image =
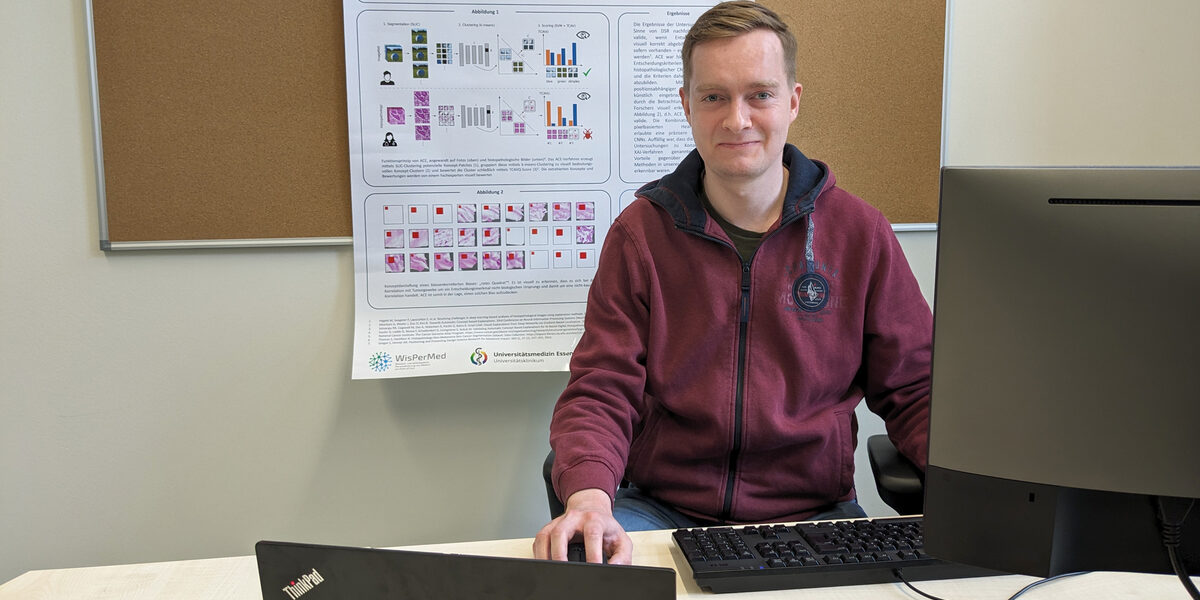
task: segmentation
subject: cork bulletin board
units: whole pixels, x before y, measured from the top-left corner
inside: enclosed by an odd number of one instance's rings
[[[804,86],[799,113],[788,138],[809,157],[829,164],[840,186],[881,209],[893,224],[924,224],[936,222],[938,206],[946,0],[854,0],[761,0],[784,19],[798,39],[797,80]]]
[[[98,185],[101,202],[101,246],[103,250],[217,246],[348,244],[351,233],[346,82],[340,0],[260,0],[253,2],[160,3],[147,0],[84,0],[92,48],[93,99],[97,118]],[[830,164],[841,186],[881,208],[895,224],[933,223],[937,212],[945,0],[843,2],[838,0],[762,0],[792,26],[799,40],[798,78],[804,86],[800,112],[789,139],[811,157]]]
[[[174,246],[349,243],[351,234],[349,162],[342,13],[340,0],[169,2],[145,0],[89,0],[93,41],[100,141],[101,247],[106,250]]]

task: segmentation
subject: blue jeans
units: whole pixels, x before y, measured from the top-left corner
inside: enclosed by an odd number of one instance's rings
[[[683,514],[671,507],[639,492],[635,487],[618,489],[613,511],[614,517],[625,531],[634,531],[704,527],[720,525],[720,522],[697,519]],[[835,504],[810,518],[811,521],[862,518],[868,516],[855,500]]]

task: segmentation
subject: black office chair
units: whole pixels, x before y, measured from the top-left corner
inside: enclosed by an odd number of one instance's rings
[[[918,468],[898,451],[886,435],[880,434],[868,437],[868,457],[880,497],[887,504],[902,515],[919,514],[923,513],[923,477]],[[551,449],[543,464],[543,476],[551,518],[555,518],[563,513],[565,508],[553,489],[552,475],[555,453]],[[629,484],[622,480],[621,487],[625,487]]]
[[[901,515],[923,514],[923,495],[924,480],[923,473],[910,461],[902,455],[886,435],[881,434],[870,436],[867,441],[868,457],[878,492],[882,500]]]

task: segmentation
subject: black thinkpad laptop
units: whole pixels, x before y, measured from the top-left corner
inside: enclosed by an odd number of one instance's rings
[[[668,568],[607,565],[526,559],[262,541],[255,545],[263,600],[311,600],[334,599],[475,600],[498,599],[548,600],[671,600],[676,597],[675,572]]]

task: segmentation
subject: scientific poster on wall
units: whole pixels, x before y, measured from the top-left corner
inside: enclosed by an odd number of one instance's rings
[[[676,92],[681,84],[679,49],[689,26],[714,2],[671,0],[638,5],[612,2],[494,4],[344,1],[356,302],[353,378],[405,377],[493,371],[564,371],[581,333],[587,293],[601,245],[612,221],[641,185],[671,171],[694,145]]]

